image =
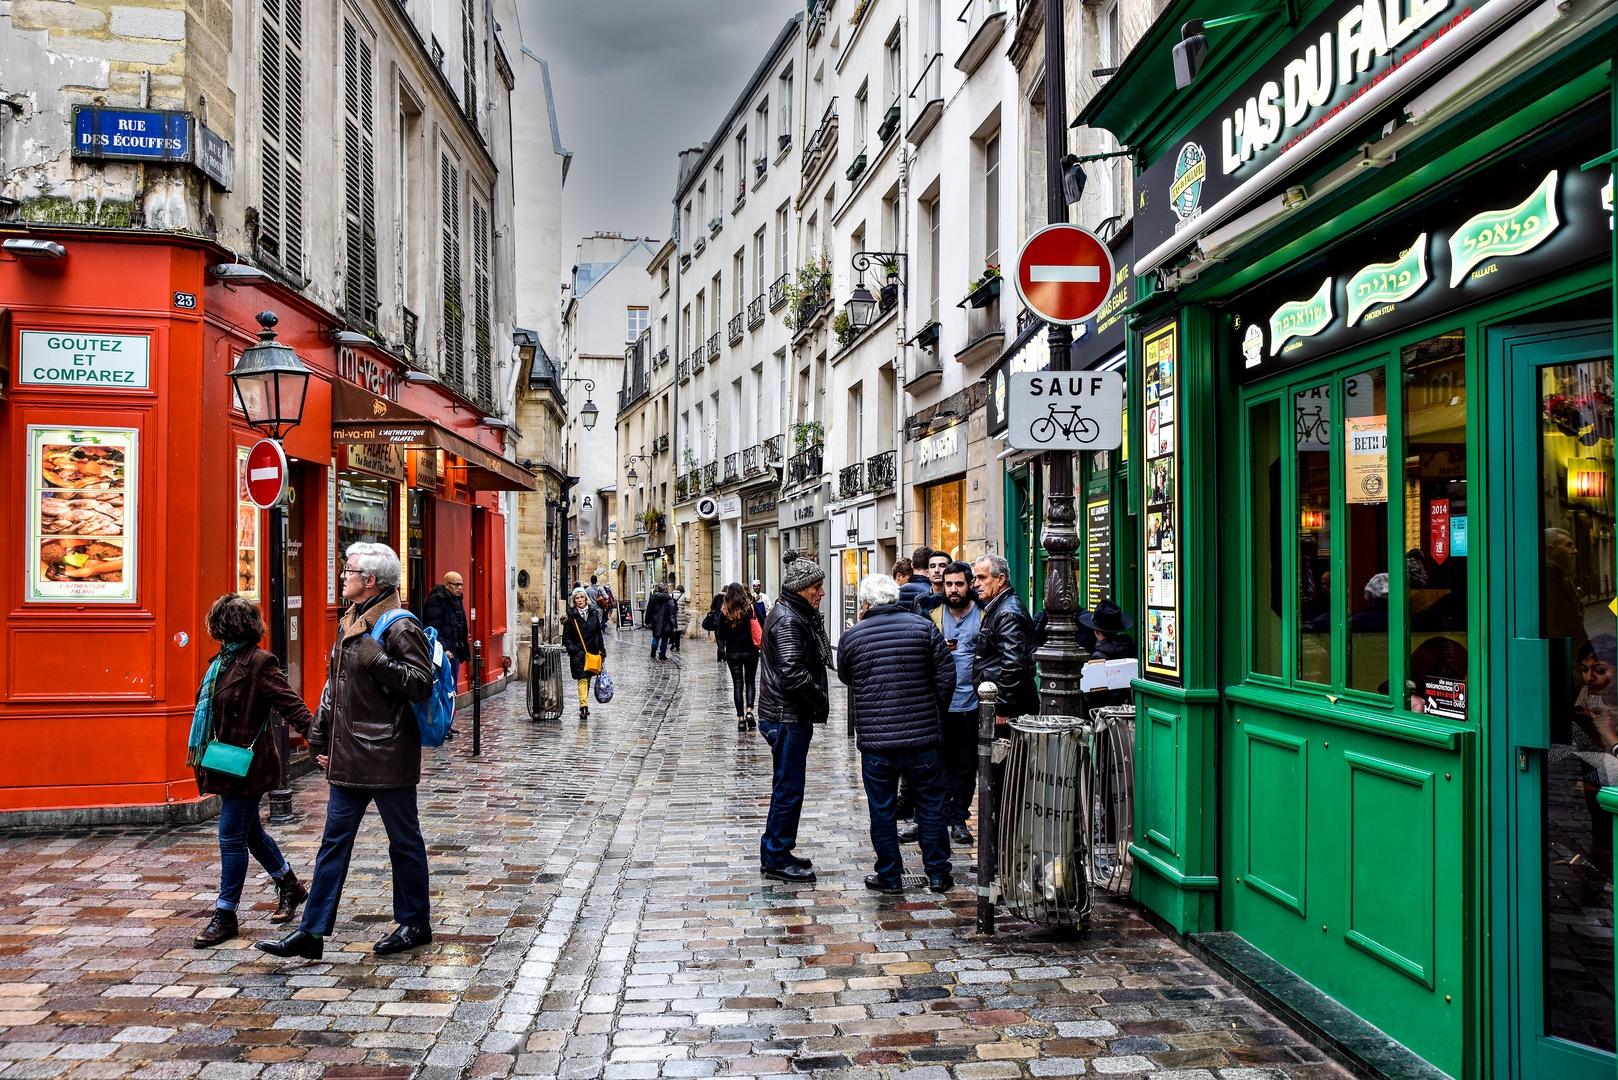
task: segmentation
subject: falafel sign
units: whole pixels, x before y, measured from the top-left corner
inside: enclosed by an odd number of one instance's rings
[[[145,335],[126,335],[67,332],[21,331],[20,336],[21,362],[16,371],[16,385],[78,386],[101,389],[149,389],[149,337]]]
[[[67,429],[31,424],[28,429],[28,548],[26,580],[27,601],[41,603],[135,603],[138,437],[136,429]]]

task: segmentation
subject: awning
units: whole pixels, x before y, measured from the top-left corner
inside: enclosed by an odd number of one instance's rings
[[[419,414],[346,381],[333,381],[332,386],[332,440],[334,444],[376,444],[415,448],[438,448],[463,461],[469,487],[475,490],[503,490],[536,491],[539,486],[533,474],[515,463]]]

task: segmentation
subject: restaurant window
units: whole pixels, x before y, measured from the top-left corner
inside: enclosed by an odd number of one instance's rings
[[[1330,685],[1331,681],[1332,631],[1331,578],[1331,486],[1330,387],[1324,384],[1303,388],[1293,394],[1294,409],[1297,522],[1297,640],[1296,677],[1301,681]]]
[[[965,480],[960,479],[925,487],[925,499],[928,546],[935,551],[948,552],[952,560],[960,560],[964,554],[963,535]]]
[[[1388,426],[1385,371],[1380,367],[1351,375],[1343,380],[1341,398],[1345,525],[1343,531],[1347,649],[1344,681],[1347,688],[1385,696],[1388,691],[1389,664],[1388,649],[1390,578],[1389,567]]]
[[[394,485],[389,481],[348,472],[339,474],[337,485],[337,557],[340,562],[344,559],[349,546],[355,543],[378,543],[393,546],[392,537],[392,492]]]
[[[1283,638],[1283,560],[1280,540],[1282,515],[1280,400],[1270,399],[1249,408],[1249,490],[1251,522],[1251,603],[1252,641],[1251,671],[1280,678],[1282,674]]]

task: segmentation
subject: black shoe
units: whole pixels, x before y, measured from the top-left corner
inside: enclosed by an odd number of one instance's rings
[[[808,869],[812,867],[812,860],[808,858],[799,857],[789,854],[787,858],[790,865],[795,865],[804,869]]]
[[[929,890],[935,893],[945,893],[956,884],[952,874],[946,873],[945,874],[929,876]]]
[[[737,720],[738,731],[744,731],[748,730],[748,723],[744,716]]]
[[[816,881],[816,876],[813,871],[798,865],[794,864],[777,868],[765,866],[761,866],[761,872],[767,877],[791,883],[810,883]]]
[[[913,823],[903,828],[898,831],[897,838],[900,843],[915,843],[919,842],[919,825]]]
[[[323,940],[301,930],[297,930],[280,941],[256,941],[254,947],[271,955],[283,958],[296,957],[311,960],[320,960],[323,955]]]
[[[193,948],[205,948],[215,946],[238,936],[238,922],[235,910],[215,909],[212,918],[203,931],[194,939]]]
[[[973,847],[975,842],[972,834],[964,824],[959,824],[951,828],[950,837],[952,844],[959,847]]]
[[[306,901],[309,894],[307,890],[298,880],[293,872],[289,870],[284,876],[275,880],[278,896],[278,905],[275,911],[270,917],[270,922],[278,924],[290,921],[295,917],[298,907]]]
[[[429,926],[402,926],[376,943],[372,950],[375,955],[387,955],[411,950],[431,943],[433,937]]]
[[[898,882],[887,882],[875,874],[864,877],[864,885],[868,889],[889,895],[902,895],[904,891],[902,883]]]
[[[588,707],[581,706],[579,712],[579,718],[581,722],[587,721],[589,713]]]

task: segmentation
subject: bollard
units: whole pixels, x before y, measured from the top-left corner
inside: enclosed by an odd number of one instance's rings
[[[992,892],[993,879],[998,860],[998,818],[997,793],[993,780],[993,746],[995,734],[995,705],[998,686],[987,681],[978,687],[980,707],[978,737],[978,798],[977,929],[981,934],[995,934],[994,906]]]
[[[472,756],[481,756],[481,711],[482,641],[473,642],[472,681],[472,709],[473,741]]]

